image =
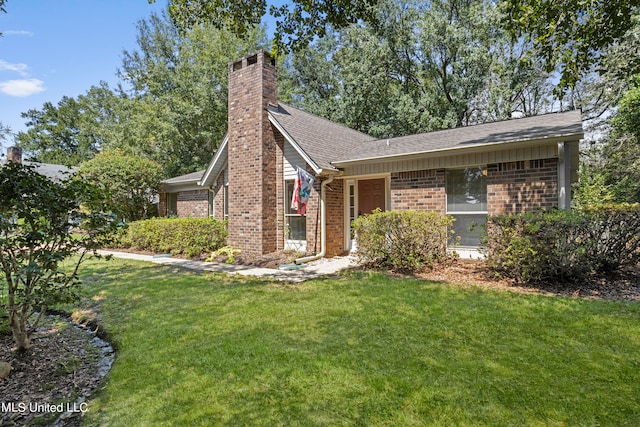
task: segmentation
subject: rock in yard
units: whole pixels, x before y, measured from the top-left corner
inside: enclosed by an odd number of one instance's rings
[[[2,379],[8,376],[12,368],[11,364],[7,362],[1,361],[0,362],[0,379]]]

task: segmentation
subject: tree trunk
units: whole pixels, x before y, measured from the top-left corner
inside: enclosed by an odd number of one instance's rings
[[[19,314],[14,312],[11,316],[11,320],[10,324],[14,340],[16,347],[16,351],[20,352],[24,352],[30,349],[31,345],[30,335],[28,331],[27,319]]]

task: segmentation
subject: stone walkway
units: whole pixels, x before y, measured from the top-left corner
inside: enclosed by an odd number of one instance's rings
[[[150,262],[165,265],[171,265],[198,271],[225,272],[229,274],[239,274],[245,276],[251,276],[262,277],[297,283],[312,279],[318,278],[323,276],[332,275],[345,268],[351,267],[356,265],[355,258],[351,256],[328,258],[323,258],[306,264],[301,268],[293,270],[278,270],[274,269],[239,265],[232,265],[221,263],[197,261],[168,256],[146,255],[106,250],[100,250],[99,253],[103,255],[111,255],[116,258],[129,259]]]

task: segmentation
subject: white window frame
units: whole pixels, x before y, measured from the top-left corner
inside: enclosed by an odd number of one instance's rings
[[[284,182],[284,203],[285,201],[284,210],[284,244],[285,250],[301,251],[302,252],[306,251],[307,244],[306,235],[306,214],[292,213],[291,205],[292,199],[292,194],[289,194],[288,185],[293,184],[295,189],[295,179],[286,179]],[[290,236],[289,229],[289,219],[294,217],[300,217],[304,218],[305,240],[287,238]]]
[[[465,211],[449,210],[449,173],[453,171],[458,171],[473,168],[481,168],[482,173],[485,177],[485,199],[487,196],[486,179],[488,171],[487,165],[477,165],[460,168],[455,168],[447,169],[445,179],[446,187],[445,189],[446,199],[445,203],[447,216],[449,215],[456,217],[468,215],[485,215],[485,221],[488,214],[488,200],[486,200],[486,209],[475,210],[469,211],[470,210]],[[479,246],[460,245],[459,248],[473,250],[477,250]]]

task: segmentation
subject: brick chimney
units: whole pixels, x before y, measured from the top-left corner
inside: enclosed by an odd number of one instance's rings
[[[22,148],[17,146],[12,146],[7,149],[7,162],[23,163],[22,162]]]
[[[229,64],[228,100],[228,159],[229,199],[228,240],[230,245],[248,253],[263,254],[274,252],[277,244],[276,229],[277,214],[276,167],[276,141],[267,111],[268,105],[277,103],[277,69],[274,60],[265,52],[261,51]]]

